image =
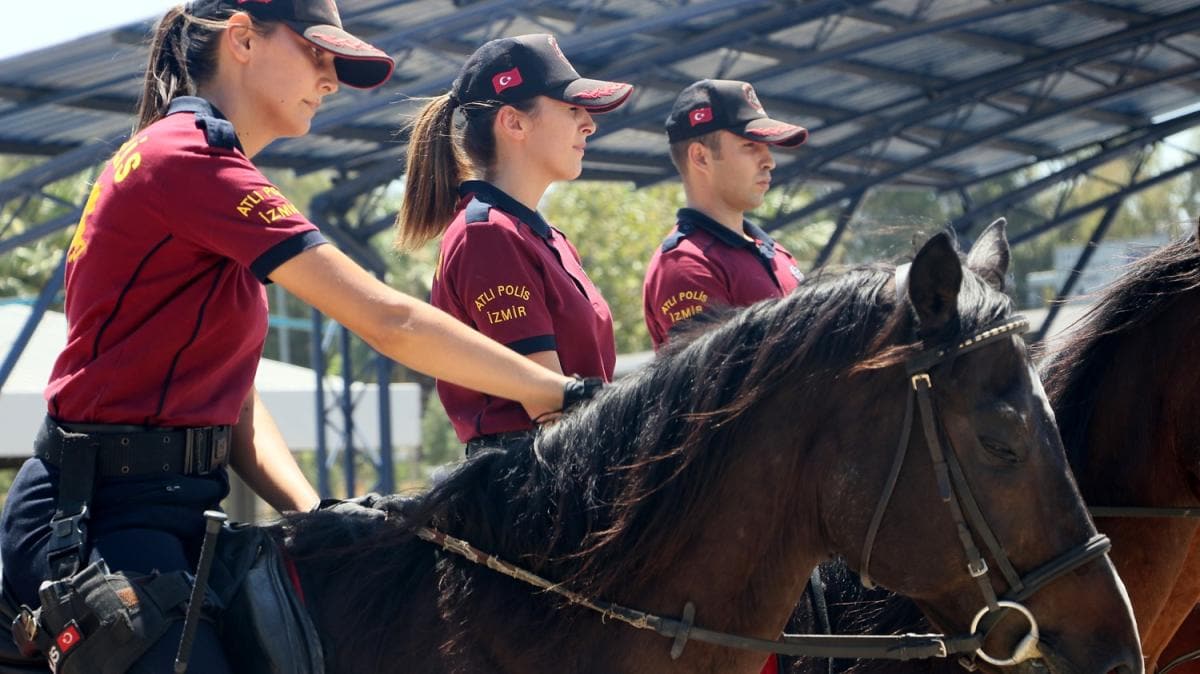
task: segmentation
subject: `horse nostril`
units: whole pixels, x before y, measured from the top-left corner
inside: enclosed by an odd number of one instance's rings
[[[1134,674],[1134,668],[1127,664],[1120,664],[1111,670],[1110,674]]]

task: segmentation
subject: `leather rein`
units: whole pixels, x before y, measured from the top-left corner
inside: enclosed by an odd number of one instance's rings
[[[930,369],[958,356],[1029,330],[1029,321],[1018,315],[988,328],[951,347],[925,349],[906,363],[910,386],[900,443],[864,543],[861,575],[865,583],[870,583],[868,569],[875,538],[900,474],[911,436],[915,399],[934,466],[940,499],[948,505],[968,561],[967,571],[978,582],[985,604],[972,621],[971,634],[951,636],[938,634],[872,635],[784,635],[778,640],[761,639],[706,629],[695,624],[695,604],[687,601],[680,617],[666,617],[583,595],[479,549],[464,541],[427,526],[416,530],[417,536],[451,553],[599,613],[605,619],[615,619],[641,630],[651,630],[672,640],[670,656],[678,660],[689,640],[739,649],[797,657],[906,660],[969,654],[1002,667],[1038,656],[1038,626],[1031,612],[1020,603],[1055,579],[1104,555],[1111,545],[1107,537],[1098,534],[1022,577],[1015,571],[1004,549],[987,523],[971,491],[953,449],[944,452],[930,392],[933,385]],[[1008,658],[994,658],[983,651],[980,624],[989,614],[1006,609],[1017,611],[1029,622],[1029,630]],[[971,534],[973,528],[992,554],[1010,590],[998,599],[989,577],[990,570]]]

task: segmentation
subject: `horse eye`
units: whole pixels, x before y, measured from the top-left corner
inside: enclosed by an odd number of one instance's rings
[[[1008,463],[1019,463],[1021,460],[1020,456],[1008,446],[1003,443],[990,438],[984,438],[980,437],[979,441],[984,450],[996,458]]]

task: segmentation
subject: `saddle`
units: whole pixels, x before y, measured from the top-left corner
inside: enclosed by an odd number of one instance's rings
[[[226,527],[218,547],[218,560],[235,551],[238,555],[236,570],[247,564],[245,574],[237,574],[221,627],[222,640],[235,672],[239,674],[325,674],[324,657],[320,637],[286,570],[284,557],[273,539],[260,527],[246,525],[239,527]],[[220,546],[226,545],[227,535],[229,540],[238,540],[223,552]]]
[[[193,577],[185,572],[146,575],[111,572],[98,560],[73,576],[42,587],[43,607],[29,614],[38,628],[30,641],[38,645],[41,654],[22,654],[11,630],[22,630],[20,609],[6,586],[0,598],[0,674],[83,674],[124,672],[173,623],[182,620]],[[205,603],[205,618],[216,622],[231,665],[237,674],[324,674],[324,659],[319,635],[287,575],[282,554],[265,528],[249,525],[226,526],[220,533]],[[53,668],[42,654],[53,652]],[[65,639],[73,645],[61,649]]]

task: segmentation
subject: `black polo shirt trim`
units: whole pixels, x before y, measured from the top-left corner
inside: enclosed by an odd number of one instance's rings
[[[268,276],[281,265],[308,249],[327,243],[327,239],[317,230],[309,230],[295,235],[277,244],[259,256],[251,265],[250,270],[264,285],[272,282]]]
[[[557,350],[557,343],[554,335],[542,335],[522,339],[506,344],[507,347],[522,355],[528,355],[541,352]]]
[[[543,239],[548,240],[552,238],[552,231],[551,227],[538,212],[529,208],[495,186],[485,181],[479,180],[470,180],[462,183],[459,188],[460,197],[474,194],[476,199],[499,209],[513,216],[530,227],[537,234]]]
[[[244,152],[243,148],[231,122],[210,102],[202,98],[194,96],[182,96],[174,99],[169,103],[166,115],[182,112],[189,112],[194,113],[197,127],[203,129],[209,145],[231,150],[235,149]]]
[[[769,265],[769,261],[775,256],[775,242],[765,231],[747,220],[743,220],[743,231],[755,241],[749,241],[733,232],[707,215],[697,210],[689,208],[682,208],[677,211],[677,221],[681,227],[685,225],[698,228],[707,232],[719,241],[733,248],[742,248],[753,250],[759,258]]]

